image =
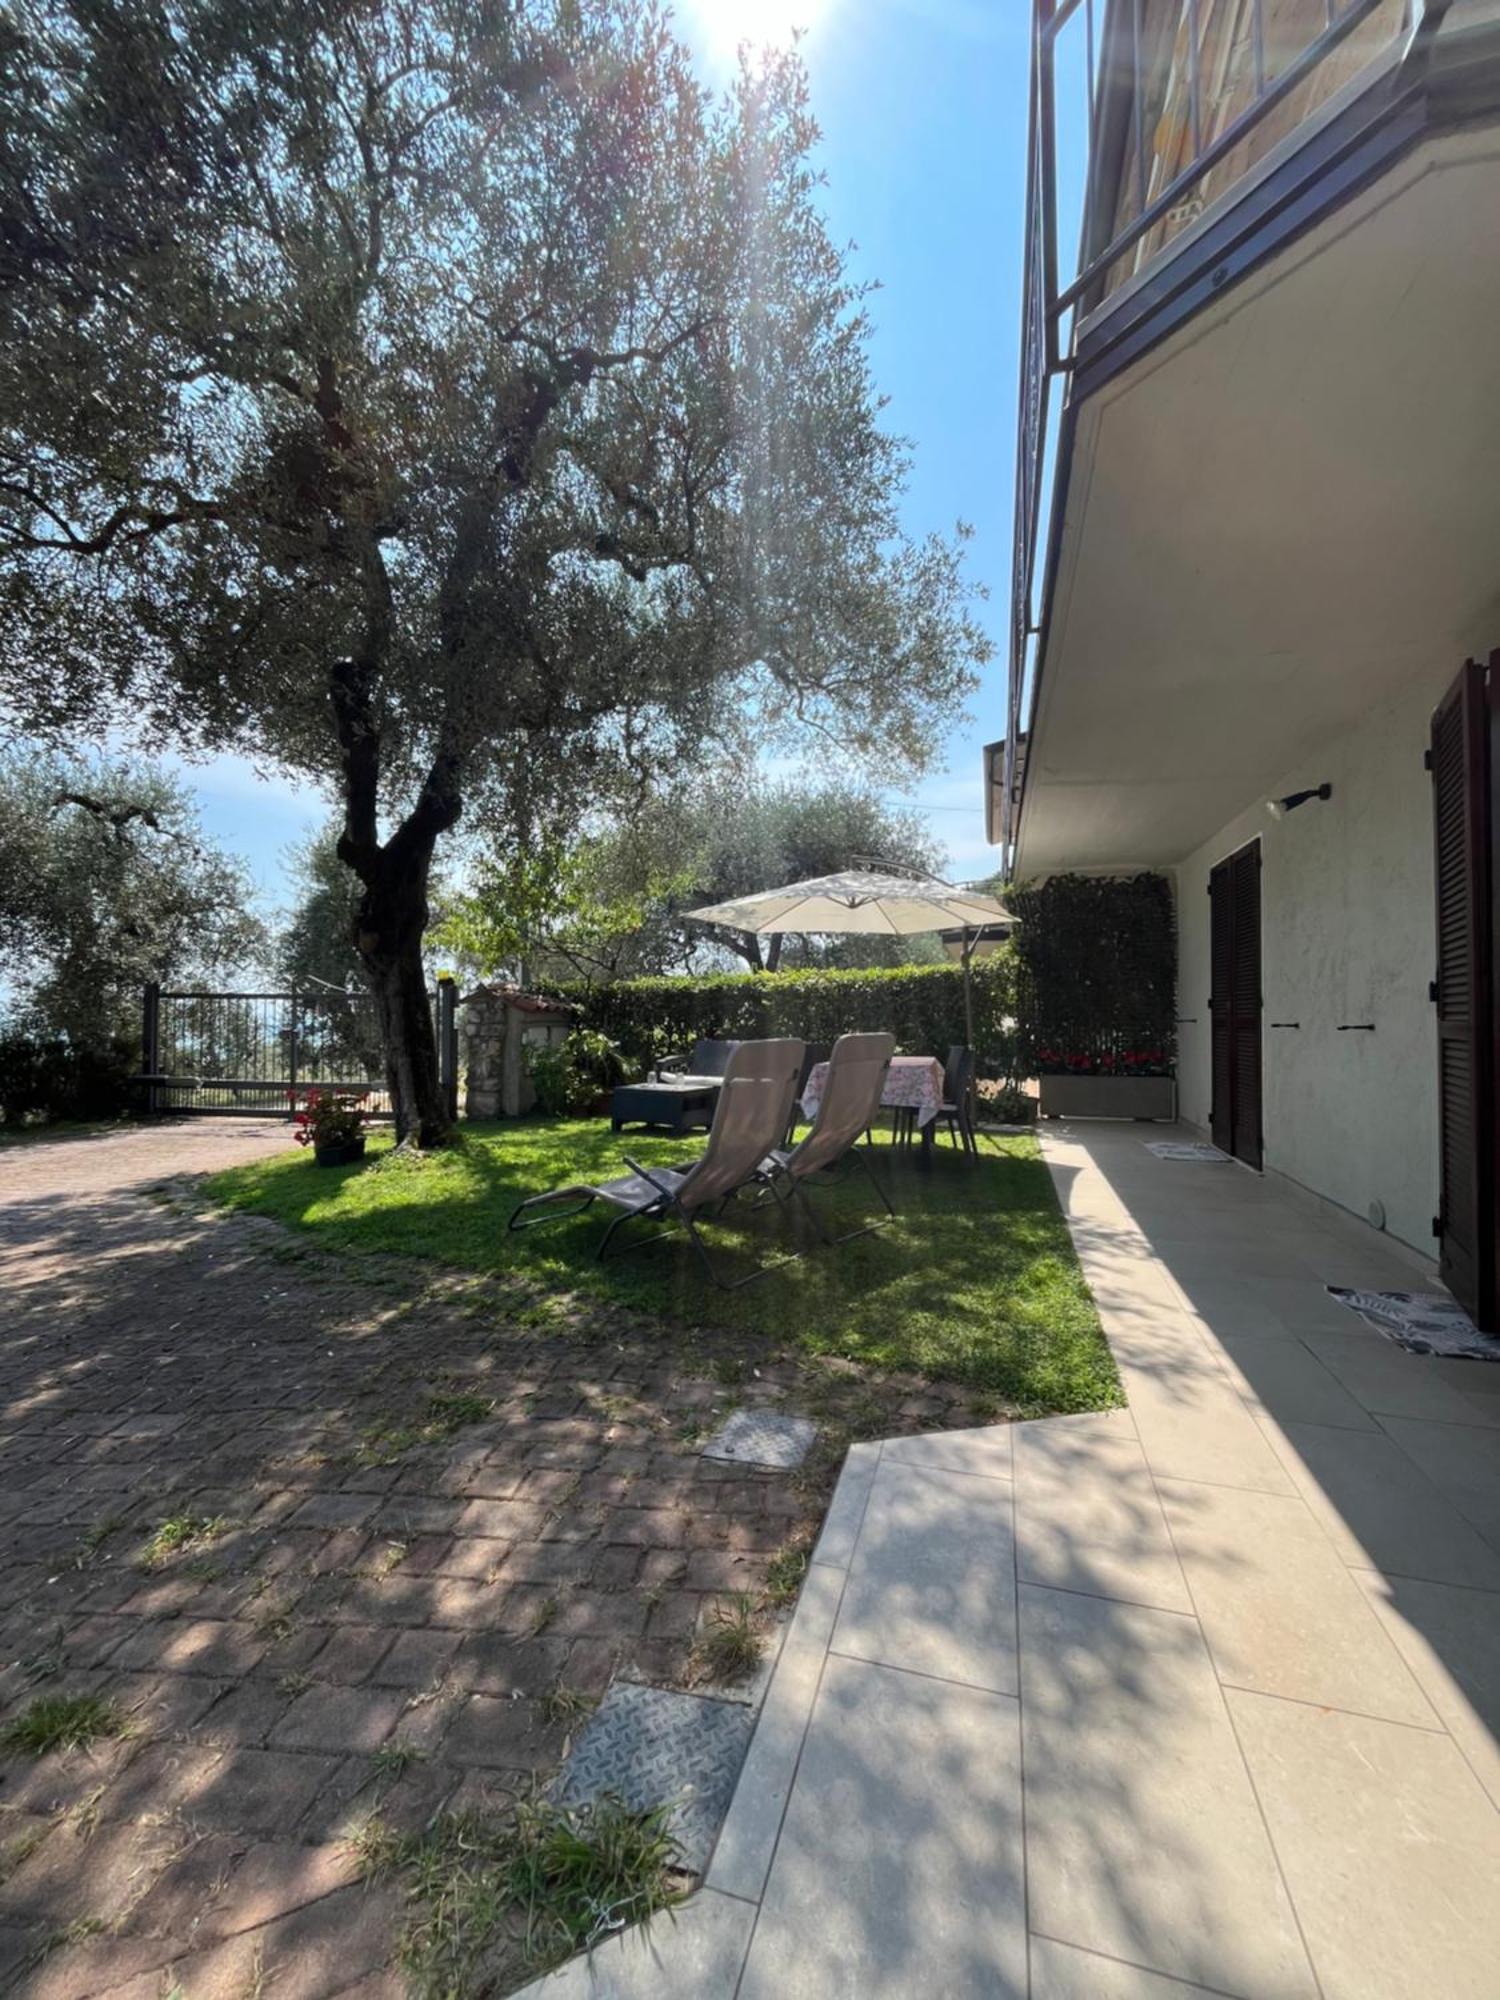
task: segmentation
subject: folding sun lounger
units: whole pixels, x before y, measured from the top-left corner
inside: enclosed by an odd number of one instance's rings
[[[704,1211],[721,1208],[743,1188],[763,1181],[765,1164],[786,1131],[804,1049],[800,1039],[740,1043],[729,1060],[704,1154],[686,1168],[646,1167],[624,1154],[632,1174],[594,1184],[577,1184],[531,1197],[517,1205],[507,1226],[515,1231],[578,1214],[600,1199],[619,1210],[599,1242],[597,1257],[605,1258],[618,1229],[637,1218],[664,1222],[667,1226],[622,1248],[636,1248],[660,1239],[679,1224],[686,1229],[710,1279],[723,1290],[735,1290],[766,1273],[768,1265],[736,1281],[726,1280],[717,1273],[696,1225]]]
[[[842,1244],[884,1226],[896,1214],[888,1195],[857,1142],[878,1114],[886,1075],[895,1047],[895,1037],[887,1033],[859,1033],[842,1036],[834,1043],[822,1094],[813,1125],[796,1146],[775,1148],[766,1161],[768,1183],[785,1206],[787,1188],[813,1223],[826,1245]],[[805,1192],[810,1179],[844,1163],[849,1171],[862,1169],[874,1185],[887,1211],[887,1217],[837,1236],[830,1236]]]

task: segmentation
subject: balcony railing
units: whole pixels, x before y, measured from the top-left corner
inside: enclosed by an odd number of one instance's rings
[[[1071,369],[1077,328],[1345,86],[1412,36],[1414,11],[1426,26],[1449,0],[1074,0],[1033,0],[1032,47],[1016,479],[1007,747],[1019,743],[1026,726],[1037,624],[1037,556],[1055,479],[1060,402],[1053,387]],[[1014,838],[1015,751],[1006,748],[1006,843]],[[1065,233],[1078,247],[1064,272],[1060,240]]]

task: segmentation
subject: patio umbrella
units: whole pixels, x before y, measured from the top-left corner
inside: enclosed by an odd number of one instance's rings
[[[970,961],[973,947],[968,936],[1010,916],[996,897],[929,877],[908,877],[856,870],[824,876],[687,912],[692,919],[759,935],[789,932],[833,934],[908,935],[959,928],[963,934],[962,956],[967,1041],[973,1043]]]

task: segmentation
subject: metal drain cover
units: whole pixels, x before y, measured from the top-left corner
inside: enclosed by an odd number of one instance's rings
[[[618,1681],[612,1684],[550,1789],[557,1805],[583,1806],[611,1794],[634,1812],[672,1803],[670,1828],[681,1849],[683,1866],[702,1875],[726,1814],[756,1721],[753,1709],[740,1704]]]
[[[742,1409],[734,1412],[702,1449],[703,1457],[776,1469],[791,1469],[801,1464],[816,1437],[816,1425],[809,1419],[755,1409]]]

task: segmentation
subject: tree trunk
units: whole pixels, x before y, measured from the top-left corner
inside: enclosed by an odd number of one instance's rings
[[[422,958],[422,940],[427,920],[426,867],[399,872],[382,867],[374,883],[366,886],[360,905],[357,942],[376,997],[397,1139],[424,1148],[444,1145],[453,1135],[446,1098],[440,1083],[437,1042]]]

